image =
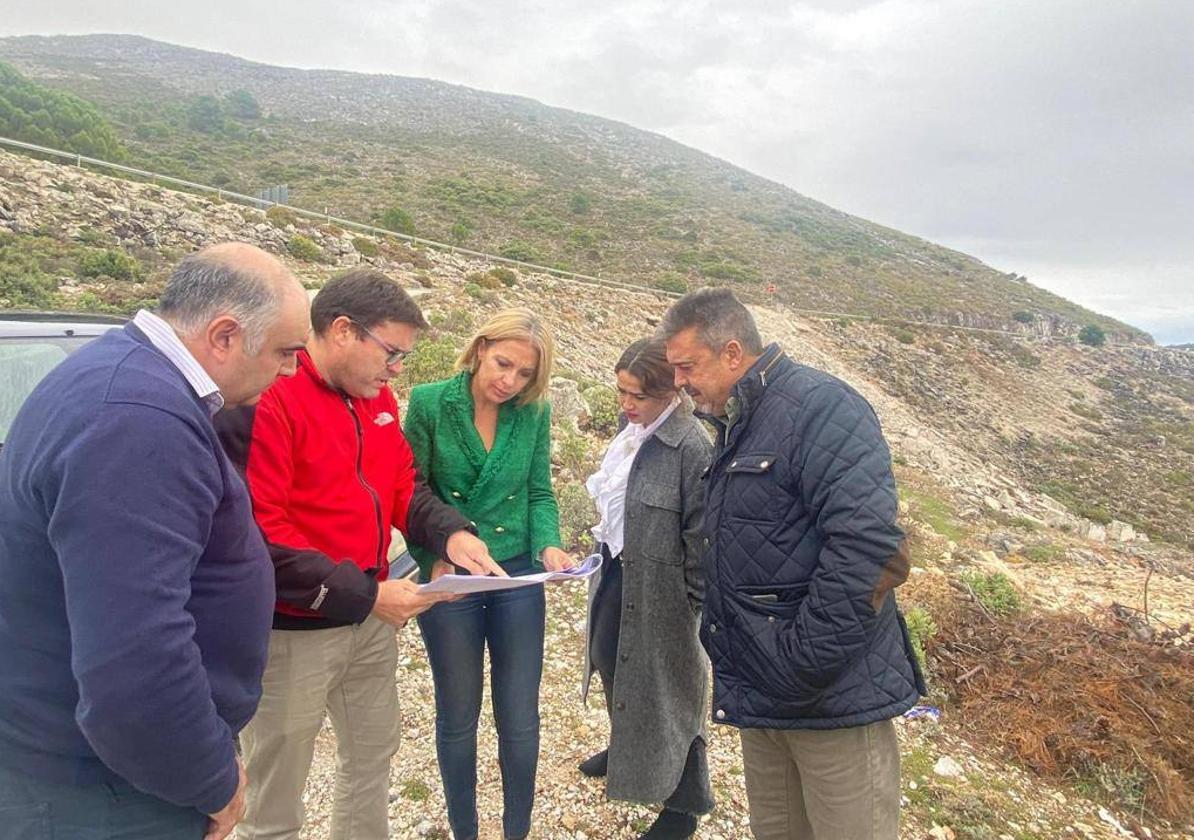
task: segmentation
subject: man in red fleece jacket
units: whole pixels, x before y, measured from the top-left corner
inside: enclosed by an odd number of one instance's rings
[[[412,581],[387,579],[391,526],[475,574],[503,574],[462,514],[439,500],[418,476],[412,452],[401,431],[396,400],[388,386],[426,323],[417,305],[397,284],[376,270],[358,269],[330,280],[311,303],[312,334],[294,377],[266,391],[258,405],[222,415],[217,425],[230,458],[244,469],[257,522],[267,541],[275,567],[277,599],[261,705],[241,737],[249,780],[247,813],[237,835],[241,838],[297,838],[303,822],[302,794],[325,711],[336,730],[339,755],[330,837],[362,839],[387,837],[389,763],[399,744],[399,720],[395,674],[398,654],[395,628],[447,596],[422,594]]]

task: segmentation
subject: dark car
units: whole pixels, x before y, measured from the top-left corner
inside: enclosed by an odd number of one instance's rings
[[[43,377],[68,355],[107,331],[122,326],[128,319],[117,316],[80,313],[0,311],[0,446],[2,446],[10,426],[24,400]]]

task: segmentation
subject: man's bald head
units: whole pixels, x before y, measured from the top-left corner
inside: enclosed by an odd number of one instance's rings
[[[245,332],[246,351],[253,354],[260,346],[267,331],[286,303],[294,301],[299,295],[306,301],[305,292],[294,276],[278,259],[255,246],[246,243],[230,242],[206,247],[184,258],[172,273],[160,298],[158,312],[184,336],[197,334],[220,315],[233,316]]]

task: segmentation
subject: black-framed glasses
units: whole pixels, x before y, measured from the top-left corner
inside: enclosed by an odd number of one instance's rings
[[[379,337],[366,327],[358,322],[350,318],[350,322],[358,328],[387,352],[385,363],[387,367],[392,366],[403,361],[414,352],[413,348],[408,350],[400,349],[393,347]]]

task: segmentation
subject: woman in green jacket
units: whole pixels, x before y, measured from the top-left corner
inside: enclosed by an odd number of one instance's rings
[[[572,561],[561,548],[557,504],[550,485],[550,407],[544,399],[550,378],[555,346],[550,332],[529,309],[503,310],[483,325],[456,362],[462,372],[449,379],[413,388],[404,429],[426,481],[440,498],[462,511],[473,523],[492,555],[509,575],[571,567]],[[452,832],[458,840],[474,840],[478,831],[476,804],[476,733],[482,702],[484,647],[489,647],[494,716],[497,726],[504,799],[503,823],[505,838],[523,838],[529,833],[539,747],[538,700],[544,650],[545,602],[542,585],[473,594],[456,601],[441,603],[418,617],[434,680],[436,707],[436,745]],[[423,580],[429,581],[438,558],[418,545],[411,545]]]

